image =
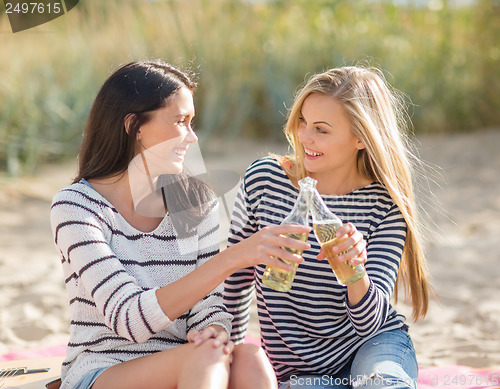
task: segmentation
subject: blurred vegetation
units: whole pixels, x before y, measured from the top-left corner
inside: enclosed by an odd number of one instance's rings
[[[31,30],[12,34],[5,13],[0,16],[0,169],[15,175],[33,171],[37,164],[77,153],[86,116],[101,83],[118,66],[133,60],[160,58],[198,74],[199,87],[195,97],[197,113],[196,126],[202,142],[245,136],[281,138],[286,107],[290,106],[294,93],[307,76],[331,67],[360,64],[382,67],[392,85],[410,97],[412,103],[409,111],[416,133],[465,131],[500,126],[500,2],[496,0],[477,0],[473,6],[455,7],[452,0],[433,0],[428,7],[394,5],[390,2],[362,0],[293,0],[271,1],[199,0],[169,1],[85,0],[65,16]]]

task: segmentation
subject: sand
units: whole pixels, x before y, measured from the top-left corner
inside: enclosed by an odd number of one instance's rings
[[[411,332],[421,366],[467,365],[473,367],[500,368],[500,305],[497,294],[500,290],[500,151],[500,130],[487,130],[466,134],[437,135],[420,137],[417,144],[422,160],[435,167],[426,173],[434,181],[430,186],[434,194],[424,207],[435,226],[427,249],[434,286],[440,297],[440,303],[432,301],[427,318],[411,325]],[[56,192],[69,183],[75,171],[73,162],[41,167],[35,176],[14,179],[0,176],[0,286],[0,355],[13,350],[56,345],[67,342],[69,315],[59,257],[52,241],[49,223],[50,201]],[[241,175],[250,162],[270,151],[285,151],[284,144],[263,144],[248,141],[219,146],[218,151],[205,152],[204,159],[209,170],[229,169]],[[254,311],[249,333],[258,337],[258,326]],[[410,307],[400,302],[396,308],[409,316]],[[222,226],[227,228],[227,222],[223,220]]]

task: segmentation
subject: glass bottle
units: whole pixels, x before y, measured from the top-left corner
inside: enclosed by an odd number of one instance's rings
[[[313,230],[317,240],[325,251],[326,257],[340,285],[347,286],[359,280],[366,274],[366,270],[362,264],[356,265],[351,265],[348,261],[342,262],[337,261],[335,257],[343,253],[333,253],[332,248],[343,241],[335,237],[335,233],[343,224],[340,218],[330,211],[324,202],[317,190],[315,190],[312,201],[311,211],[313,220]]]
[[[317,181],[309,177],[305,177],[298,182],[300,187],[299,195],[293,208],[290,213],[286,216],[281,225],[308,225],[308,215],[312,197],[314,192]],[[299,264],[279,258],[283,262],[294,267],[291,271],[284,270],[271,265],[266,267],[262,280],[263,284],[277,291],[286,292],[290,290]],[[306,242],[309,233],[302,233],[300,234],[286,234],[286,236]],[[285,247],[281,248],[298,255],[302,254],[302,250],[296,250]]]

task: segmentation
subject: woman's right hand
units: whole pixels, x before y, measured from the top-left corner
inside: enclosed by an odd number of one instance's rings
[[[308,233],[312,230],[309,227],[300,225],[281,225],[277,226],[270,226],[262,228],[260,231],[230,247],[225,250],[226,254],[230,255],[233,261],[238,261],[238,269],[254,266],[260,264],[269,264],[285,270],[292,270],[292,266],[286,264],[278,259],[279,258],[292,262],[299,263],[303,262],[302,256],[293,253],[285,249],[285,247],[295,250],[302,251],[308,250],[311,246],[307,243],[285,236],[285,234],[295,234]]]

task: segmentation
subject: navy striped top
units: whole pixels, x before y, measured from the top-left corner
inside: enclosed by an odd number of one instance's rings
[[[218,207],[215,201],[207,216],[188,237],[185,233],[180,239],[168,214],[153,232],[142,232],[131,226],[106,199],[84,182],[80,182],[63,189],[54,198],[51,210],[51,224],[55,242],[60,254],[71,311],[70,336],[66,356],[61,372],[63,381],[62,388],[72,388],[90,370],[111,366],[124,361],[147,355],[187,343],[186,334],[191,329],[201,329],[217,323],[229,332],[231,318],[222,303],[222,284],[176,320],[171,320],[165,315],[156,298],[156,290],[183,277],[208,260],[219,251]]]
[[[252,292],[256,290],[262,345],[271,361],[279,379],[283,380],[293,374],[335,374],[345,365],[364,341],[381,332],[405,327],[405,318],[396,312],[390,303],[406,236],[406,224],[398,208],[393,202],[384,186],[376,182],[343,196],[328,195],[322,196],[327,206],[345,222],[352,222],[363,235],[367,243],[368,259],[366,269],[370,279],[369,290],[360,302],[354,306],[350,306],[347,300],[346,288],[339,285],[327,261],[316,260],[320,247],[312,232],[307,237],[312,249],[303,252],[304,262],[299,265],[291,290],[286,293],[274,291],[261,283],[265,265],[244,269],[233,274],[225,283],[224,300],[229,312],[233,314],[232,340],[242,342],[248,326]],[[234,206],[229,241],[229,245],[235,244],[266,226],[278,225],[291,210],[298,196],[298,192],[278,162],[271,158],[263,158],[253,163],[247,170]]]

